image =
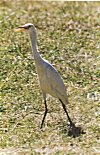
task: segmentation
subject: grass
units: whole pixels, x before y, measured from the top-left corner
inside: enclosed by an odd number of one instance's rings
[[[1,44],[0,49],[0,61],[1,59],[0,68],[0,84],[1,88],[0,97],[0,154],[11,155],[15,154],[19,155],[44,154],[66,155],[83,154],[100,154],[99,135],[99,104],[100,98],[99,79],[100,75],[99,68],[100,60],[99,62],[100,44],[100,2],[54,2],[24,1],[19,0],[13,1],[0,0],[0,40]],[[66,105],[71,117],[76,124],[82,126],[86,134],[80,136],[76,138],[69,137],[67,131],[66,125],[68,121],[59,101],[51,97],[48,97],[48,102],[49,112],[46,119],[45,125],[42,131],[39,129],[44,110],[44,106],[41,92],[38,84],[37,75],[34,62],[32,58],[30,43],[28,34],[15,34],[14,29],[18,26],[28,22],[32,22],[37,27],[38,35],[38,47],[42,56],[55,66],[62,76],[67,89],[70,104]]]

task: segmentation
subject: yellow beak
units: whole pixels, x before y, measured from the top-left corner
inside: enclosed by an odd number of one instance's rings
[[[17,28],[16,27],[15,32],[21,32],[25,31],[25,28]]]

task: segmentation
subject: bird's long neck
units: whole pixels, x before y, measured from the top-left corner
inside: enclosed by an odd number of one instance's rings
[[[31,44],[33,55],[35,62],[39,62],[41,59],[41,57],[38,51],[37,44],[37,38],[36,31],[32,30],[31,30],[30,34]]]

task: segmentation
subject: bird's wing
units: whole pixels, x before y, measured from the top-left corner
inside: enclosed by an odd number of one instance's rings
[[[52,88],[56,90],[54,91],[58,91],[60,94],[65,95],[66,95],[66,89],[62,79],[61,78],[60,74],[57,72],[57,71],[51,64],[47,63],[46,72],[47,79]]]

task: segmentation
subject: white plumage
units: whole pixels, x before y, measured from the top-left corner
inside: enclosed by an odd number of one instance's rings
[[[27,24],[26,24],[17,28],[16,31],[24,31],[24,30],[28,31],[29,35],[30,35],[31,45],[33,53],[33,55],[35,62],[37,71],[40,84],[40,86],[42,90],[44,101],[45,107],[45,111],[43,119],[41,124],[41,128],[42,128],[47,112],[48,111],[46,101],[46,94],[50,94],[52,96],[57,98],[61,101],[63,108],[66,113],[71,126],[74,126],[74,124],[71,120],[66,109],[66,106],[65,106],[68,102],[66,91],[66,89],[62,79],[61,78],[61,77],[55,68],[49,63],[40,56],[37,46],[37,42],[36,29],[33,24],[29,23]]]

